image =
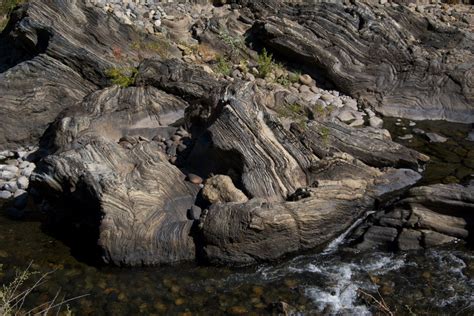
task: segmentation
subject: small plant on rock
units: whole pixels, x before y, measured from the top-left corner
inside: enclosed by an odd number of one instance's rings
[[[325,127],[321,127],[323,128],[320,128],[319,133],[322,139],[324,144],[327,146],[329,144],[329,140],[330,132],[329,128]]]
[[[233,54],[235,53],[244,46],[244,42],[242,38],[235,36],[230,35],[228,32],[221,28],[218,35],[219,39],[231,49],[231,53]]]
[[[120,68],[111,68],[106,70],[105,72],[106,76],[110,79],[112,83],[121,87],[128,87],[135,84],[136,77],[138,73],[138,69],[134,67],[124,67]]]
[[[304,110],[302,106],[301,105],[297,103],[292,103],[294,104],[288,104],[284,106],[278,107],[277,112],[280,116],[288,118],[297,118],[302,115],[304,114]]]
[[[241,59],[238,68],[239,66],[239,68],[243,74],[245,74],[249,72],[249,62],[247,60]]]
[[[285,87],[289,87],[291,84],[291,83],[288,78],[287,76],[282,76],[278,78],[277,77],[276,82],[279,84]]]
[[[291,83],[295,83],[299,82],[299,79],[301,75],[301,72],[297,71],[296,72],[292,72],[290,74],[289,72],[288,79],[290,82]]]
[[[266,49],[264,47],[262,51],[258,56],[257,64],[257,68],[258,70],[260,78],[266,78],[268,74],[270,74],[273,70],[275,66],[272,54],[268,53]]]
[[[215,66],[215,71],[220,74],[224,76],[230,76],[232,72],[232,65],[229,59],[225,57],[221,56],[218,56],[217,58],[217,62]]]

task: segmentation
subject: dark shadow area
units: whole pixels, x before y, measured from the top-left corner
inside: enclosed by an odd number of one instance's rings
[[[0,74],[15,66],[25,61],[29,60],[46,51],[51,35],[47,30],[41,29],[36,29],[35,39],[34,42],[30,41],[20,30],[16,28],[17,24],[26,16],[27,5],[19,7],[11,13],[10,18],[7,25],[0,35]]]
[[[36,182],[32,182],[32,189],[37,192],[34,196],[35,203],[40,206],[41,211],[43,214],[42,231],[52,237],[61,241],[70,248],[71,254],[79,261],[89,265],[100,266],[104,264],[103,260],[104,254],[102,249],[98,246],[98,242],[100,233],[100,225],[103,215],[100,209],[100,204],[96,196],[88,188],[86,184],[87,179],[82,179],[75,188],[62,188],[63,192],[57,192],[48,187],[43,188],[43,184]]]
[[[243,173],[243,162],[244,160],[240,153],[233,151],[225,151],[214,147],[212,141],[211,134],[207,132],[197,139],[193,149],[186,161],[179,167],[189,173],[190,172],[198,175],[205,179],[213,175],[221,174],[222,175],[228,175],[232,180],[235,186],[248,195],[248,192],[246,192],[241,177]]]

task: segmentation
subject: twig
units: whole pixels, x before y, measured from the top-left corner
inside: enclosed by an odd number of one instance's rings
[[[69,302],[80,299],[84,297],[86,297],[90,295],[91,294],[85,294],[83,295],[77,296],[61,302],[50,307],[50,309],[53,309],[59,306],[61,306]],[[34,314],[35,315],[40,315],[45,311],[43,310],[41,311]],[[33,310],[31,310],[27,313],[29,313]]]
[[[385,303],[382,297],[381,296],[381,301],[376,298],[372,295],[359,288],[358,291],[371,299],[379,306],[382,310],[383,311],[390,316],[394,316],[393,312],[391,312],[387,305]]]
[[[56,294],[52,301],[50,303],[47,309],[45,310],[44,315],[47,315],[49,311],[50,310],[52,305],[53,305],[60,293],[61,289],[59,289]]]

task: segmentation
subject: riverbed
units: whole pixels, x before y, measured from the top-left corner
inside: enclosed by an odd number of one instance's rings
[[[290,310],[305,315],[361,315],[384,314],[380,304],[396,315],[428,315],[447,314],[474,315],[474,251],[461,243],[431,250],[401,253],[379,252],[358,252],[349,247],[344,236],[322,249],[275,263],[240,269],[225,267],[203,267],[191,263],[174,267],[136,268],[130,269],[93,265],[61,241],[44,232],[40,223],[35,217],[21,221],[9,219],[3,212],[0,218],[0,283],[7,284],[13,279],[15,269],[23,270],[31,263],[30,271],[39,272],[30,277],[30,282],[51,271],[44,284],[29,295],[22,310],[28,310],[54,298],[59,291],[58,300],[88,295],[67,304],[75,315],[152,315],[267,314],[278,313],[283,302],[288,304]],[[394,140],[430,155],[433,160],[427,165],[422,184],[462,182],[468,180],[474,172],[471,157],[474,152],[474,143],[464,140],[473,126],[440,122],[417,122],[414,127],[406,120],[386,119],[386,127],[390,129]],[[446,143],[430,143],[423,135],[413,134],[413,128],[439,133],[448,138]],[[403,140],[397,137],[412,134],[414,138]]]

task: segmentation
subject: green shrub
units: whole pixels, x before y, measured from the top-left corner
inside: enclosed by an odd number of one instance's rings
[[[261,78],[265,78],[268,74],[272,72],[275,66],[275,63],[274,63],[272,54],[269,54],[265,48],[263,48],[262,52],[258,55],[257,66],[258,71]]]
[[[288,76],[283,76],[278,78],[277,77],[276,82],[279,84],[285,87],[289,87],[291,84],[290,80],[289,80]]]
[[[319,131],[319,133],[322,139],[324,144],[327,146],[329,142],[329,138],[330,132],[329,128],[325,127],[321,127]]]
[[[241,61],[240,59],[239,67],[242,72],[243,73],[245,74],[249,72],[249,62],[246,60],[242,59]]]
[[[228,58],[226,58],[222,56],[218,56],[217,59],[217,63],[215,67],[215,71],[220,74],[226,76],[230,76],[232,72],[232,65]]]
[[[323,105],[318,104],[313,107],[315,116],[318,117],[322,118],[330,116],[333,111],[334,111],[335,107],[334,105],[329,105],[325,107],[321,106]]]
[[[281,106],[276,110],[278,114],[282,117],[295,119],[300,117],[305,114],[304,107],[297,103],[292,103],[294,104],[288,104],[284,106]]]
[[[293,73],[291,73],[289,74],[288,79],[291,83],[295,83],[299,82],[299,79],[301,75],[301,72],[297,71]]]
[[[218,35],[219,39],[231,49],[231,53],[234,54],[240,49],[243,48],[244,44],[243,39],[235,36],[230,35],[228,32],[223,29],[221,29]]]
[[[105,73],[108,78],[110,79],[113,84],[123,87],[128,87],[135,84],[136,77],[138,73],[138,69],[134,67],[124,67],[120,68],[113,68],[107,69]]]
[[[13,9],[18,5],[27,1],[23,0],[1,0],[0,3],[0,15],[6,15],[10,14]]]

